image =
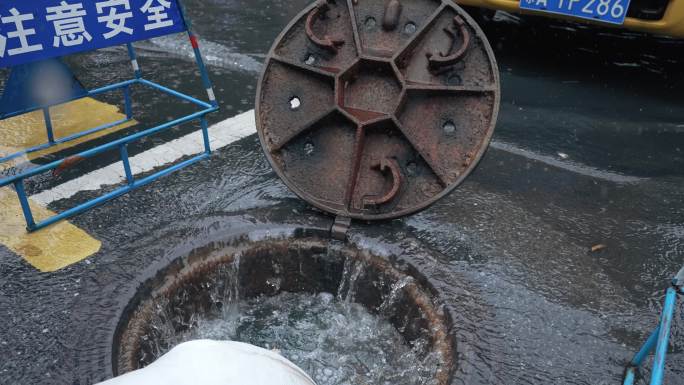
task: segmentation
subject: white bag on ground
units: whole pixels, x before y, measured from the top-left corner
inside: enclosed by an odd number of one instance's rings
[[[240,342],[197,340],[179,345],[147,367],[104,382],[98,385],[315,385],[314,381],[301,369],[277,353]]]

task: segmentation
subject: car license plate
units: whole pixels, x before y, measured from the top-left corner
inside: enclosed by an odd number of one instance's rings
[[[520,0],[520,8],[522,9],[539,11],[548,13],[566,15],[614,24],[623,24],[628,10],[630,0]]]

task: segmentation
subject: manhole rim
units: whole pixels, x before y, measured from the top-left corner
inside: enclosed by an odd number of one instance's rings
[[[172,286],[177,282],[160,282],[160,275],[165,275],[178,268],[182,269],[194,264],[199,268],[210,265],[216,267],[230,263],[243,252],[265,247],[272,243],[296,243],[307,248],[326,247],[339,251],[344,254],[351,251],[362,255],[357,259],[368,263],[377,269],[392,275],[396,273],[413,278],[414,283],[407,294],[416,301],[412,303],[419,308],[423,308],[424,302],[428,303],[429,311],[439,317],[432,325],[438,324],[445,333],[439,336],[434,335],[434,330],[430,329],[431,334],[429,338],[432,343],[446,344],[441,349],[434,347],[429,351],[437,352],[446,359],[443,367],[439,369],[435,378],[440,385],[446,385],[451,381],[458,367],[457,347],[458,342],[453,331],[453,319],[451,314],[444,309],[438,292],[428,282],[424,282],[420,272],[412,265],[407,268],[403,263],[352,242],[337,242],[317,233],[311,234],[298,234],[297,233],[257,239],[252,239],[245,234],[226,244],[220,242],[222,248],[217,248],[213,242],[195,247],[187,254],[179,255],[170,260],[165,260],[163,265],[158,268],[155,273],[143,280],[130,298],[124,310],[120,313],[114,328],[110,348],[113,375],[121,375],[135,369],[120,366],[121,347],[136,311],[145,305],[146,300],[169,290],[168,283]],[[209,256],[198,262],[193,262],[196,253],[203,253],[207,251]],[[152,280],[163,284],[155,287],[151,287]],[[389,267],[383,271],[382,265]],[[423,300],[421,303],[414,295]],[[366,304],[360,304],[365,308]]]

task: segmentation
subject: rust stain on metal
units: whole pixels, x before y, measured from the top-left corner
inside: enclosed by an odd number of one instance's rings
[[[276,41],[268,56],[257,93],[257,127],[267,158],[280,177],[299,196],[319,208],[334,214],[364,220],[397,218],[424,209],[456,188],[476,166],[487,148],[495,126],[500,102],[499,75],[491,48],[481,30],[463,10],[450,0],[385,0],[343,1],[322,0],[311,5],[291,22]]]
[[[61,164],[56,168],[52,171],[52,177],[56,177],[62,174],[63,172],[77,164],[85,160],[85,158],[80,156],[70,156],[72,157],[65,158]]]

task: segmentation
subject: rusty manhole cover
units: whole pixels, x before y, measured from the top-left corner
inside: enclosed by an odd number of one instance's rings
[[[462,9],[449,0],[322,0],[307,7],[281,34],[269,53],[257,95],[257,127],[264,150],[272,166],[287,185],[302,198],[321,209],[335,214],[361,219],[387,219],[406,215],[425,208],[453,190],[473,170],[488,146],[496,121],[500,98],[498,71],[491,48],[482,31]]]

